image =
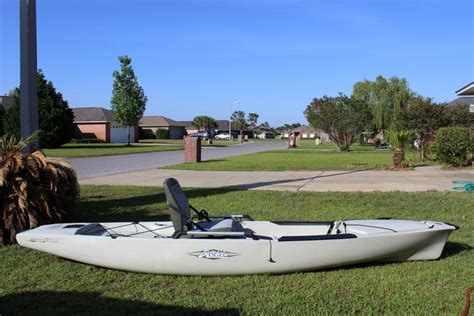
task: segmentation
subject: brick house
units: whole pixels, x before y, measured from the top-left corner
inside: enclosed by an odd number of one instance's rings
[[[182,122],[178,122],[166,117],[162,116],[143,116],[139,123],[140,134],[140,138],[145,139],[155,138],[156,130],[166,130],[168,133],[168,139],[182,139],[186,132],[185,126]]]
[[[115,121],[112,111],[101,107],[79,107],[72,109],[74,114],[74,122],[75,138],[82,139],[99,139],[109,143],[126,143],[128,140],[128,133],[129,127],[122,126]],[[138,142],[138,134],[135,127],[130,127],[130,136],[131,142]]]

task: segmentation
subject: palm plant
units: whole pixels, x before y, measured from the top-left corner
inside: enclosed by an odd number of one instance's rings
[[[385,132],[388,138],[388,143],[394,148],[393,159],[393,163],[395,168],[400,168],[402,163],[405,159],[405,147],[409,140],[413,134],[413,131],[409,130],[398,131],[394,130],[386,130]]]
[[[79,193],[79,189],[76,175],[70,164],[63,160],[47,160],[43,153],[39,151],[31,153],[21,153],[36,135],[31,136],[24,140],[18,140],[15,136],[5,135],[0,138],[0,234],[0,246],[16,242],[15,236],[18,232],[45,224],[61,221],[66,213],[70,210]]]

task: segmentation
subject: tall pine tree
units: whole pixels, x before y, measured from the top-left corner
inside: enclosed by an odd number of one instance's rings
[[[147,99],[142,88],[138,83],[137,78],[131,65],[132,59],[127,56],[118,56],[121,66],[120,71],[114,71],[113,74],[114,79],[112,97],[111,102],[112,110],[118,123],[128,127],[128,145],[130,145],[130,127],[136,127],[146,108]]]

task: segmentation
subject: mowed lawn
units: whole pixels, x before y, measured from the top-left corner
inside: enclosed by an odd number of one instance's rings
[[[111,155],[116,155],[131,154],[153,152],[176,150],[183,149],[182,145],[168,144],[170,145],[161,145],[133,144],[129,146],[125,144],[97,143],[98,144],[66,144],[59,148],[45,148],[41,149],[47,157],[61,157],[65,158],[82,157],[91,157]]]
[[[172,145],[176,145],[183,146],[183,140],[179,139],[178,140],[172,139],[146,139],[138,141],[143,144],[151,144]],[[213,139],[212,144],[208,144],[208,141],[201,139],[201,145],[204,147],[225,147],[239,145],[239,144],[236,139],[231,141],[227,140],[221,140]]]
[[[453,233],[440,260],[363,265],[319,271],[281,275],[253,275],[238,277],[201,277],[169,276],[124,272],[86,265],[17,246],[0,247],[0,310],[2,315],[29,314],[162,314],[193,315],[197,314],[294,315],[309,315],[320,314],[343,315],[351,314],[372,315],[386,314],[393,315],[458,315],[463,308],[466,288],[474,283],[474,196],[460,192],[386,193],[323,193],[225,190],[221,189],[194,189],[186,191],[193,205],[215,213],[248,213],[260,220],[330,220],[354,218],[390,217],[419,220],[428,219],[457,223],[461,229]],[[162,188],[117,186],[81,186],[82,198],[69,221],[128,221],[169,219]]]
[[[161,168],[166,169],[193,170],[228,171],[287,171],[348,170],[354,170],[384,168],[388,168],[392,166],[393,152],[388,149],[376,149],[372,146],[362,146],[355,143],[349,152],[339,152],[334,144],[327,144],[315,145],[314,141],[310,140],[304,140],[299,142],[299,146],[296,148],[270,151],[231,157],[209,160],[199,163],[184,163]],[[406,151],[406,158],[414,162],[417,154],[413,151]]]
[[[46,156],[51,157],[61,157],[65,158],[84,157],[91,157],[113,155],[118,155],[142,153],[166,151],[183,149],[183,140],[152,140],[150,141],[140,141],[140,143],[135,143],[130,146],[126,144],[99,143],[83,144],[78,144],[68,143],[59,148],[50,149],[46,148],[42,149]],[[214,140],[212,145],[207,144],[207,141],[202,141],[202,147],[223,147],[237,145],[237,142],[232,142],[221,140]]]

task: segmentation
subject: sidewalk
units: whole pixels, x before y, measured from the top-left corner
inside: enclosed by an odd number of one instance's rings
[[[80,180],[80,184],[117,185],[161,186],[165,178],[170,177],[176,178],[184,187],[219,188],[233,188],[259,190],[299,191],[426,191],[430,190],[441,191],[451,191],[453,186],[452,180],[474,180],[474,170],[470,168],[455,170],[443,170],[438,167],[419,167],[414,170],[404,171],[387,171],[381,170],[375,171],[296,171],[274,172],[260,172],[196,171],[155,169],[97,177]]]

